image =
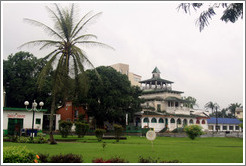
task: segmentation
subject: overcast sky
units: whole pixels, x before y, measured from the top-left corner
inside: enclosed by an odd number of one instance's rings
[[[210,25],[200,32],[195,23],[199,13],[192,10],[191,15],[185,13],[177,10],[178,2],[87,2],[76,2],[77,8],[79,12],[78,16],[81,17],[88,12],[92,10],[96,13],[103,12],[101,16],[88,27],[87,32],[98,36],[98,41],[105,43],[115,48],[115,51],[101,47],[95,48],[85,48],[89,58],[95,67],[103,65],[111,65],[117,63],[122,63],[129,64],[130,72],[137,74],[142,76],[142,80],[149,79],[154,68],[158,67],[161,72],[161,77],[174,82],[173,89],[184,92],[183,96],[190,96],[195,97],[201,110],[207,102],[211,101],[216,102],[223,108],[227,107],[230,103],[238,102],[243,104],[244,78],[244,46],[245,42],[244,25],[244,20],[240,20],[233,24],[220,21],[221,11],[210,21]],[[51,3],[32,2],[20,3],[15,2],[7,3],[2,3],[2,55],[3,59],[7,59],[8,55],[14,54],[19,51],[28,51],[40,58],[45,56],[49,50],[44,51],[40,51],[38,47],[32,48],[25,47],[21,49],[17,48],[24,43],[33,40],[50,38],[39,28],[23,22],[23,18],[35,19],[52,27],[53,25],[45,6],[53,7]],[[62,6],[68,5],[68,3],[63,3]]]

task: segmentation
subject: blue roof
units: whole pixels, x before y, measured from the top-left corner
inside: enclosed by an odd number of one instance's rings
[[[238,124],[243,123],[241,121],[235,118],[217,118],[218,120],[218,124]],[[207,123],[210,124],[216,124],[216,118],[212,117],[209,119],[207,119]]]

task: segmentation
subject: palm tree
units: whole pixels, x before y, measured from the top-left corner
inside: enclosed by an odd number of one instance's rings
[[[205,104],[205,109],[211,109],[212,111],[212,116],[214,114],[214,110],[216,105],[216,103],[214,103],[211,101]]]
[[[39,27],[43,28],[44,31],[50,35],[52,39],[31,41],[24,44],[20,47],[31,44],[40,46],[40,50],[47,48],[54,47],[54,50],[44,57],[48,61],[46,65],[42,70],[39,76],[38,81],[39,88],[41,89],[43,84],[44,84],[45,78],[49,71],[55,66],[53,81],[52,91],[51,93],[52,97],[49,134],[50,134],[50,144],[56,144],[53,135],[53,116],[55,112],[57,97],[59,95],[63,97],[66,101],[71,82],[71,78],[74,78],[74,86],[79,85],[84,80],[80,78],[80,74],[84,73],[84,67],[85,63],[89,65],[94,68],[93,64],[89,60],[85,52],[78,46],[79,44],[86,45],[95,45],[104,46],[113,48],[105,44],[95,41],[97,38],[97,36],[90,34],[84,34],[83,31],[88,24],[102,13],[93,14],[90,12],[77,21],[75,17],[75,8],[73,3],[69,8],[62,8],[55,4],[54,5],[55,9],[53,10],[48,7],[47,8],[54,22],[54,28],[53,28],[38,21],[30,19],[23,19],[27,22]]]
[[[228,108],[233,116],[235,117],[235,111],[237,107],[242,107],[241,104],[237,103],[234,103],[230,104]]]

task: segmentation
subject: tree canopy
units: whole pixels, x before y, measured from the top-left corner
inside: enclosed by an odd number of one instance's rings
[[[29,102],[33,102],[34,99],[39,102],[42,101],[45,103],[44,108],[49,108],[50,104],[51,77],[47,76],[44,81],[44,87],[42,91],[38,91],[36,82],[39,74],[41,70],[46,63],[46,60],[36,58],[32,53],[20,51],[13,55],[13,54],[9,55],[7,60],[3,60],[3,86],[5,87],[6,95],[6,106],[9,107],[20,107],[20,108],[24,107],[24,101],[28,100]]]
[[[141,91],[139,87],[131,87],[130,83],[126,75],[121,74],[111,67],[100,66],[96,68],[100,77],[99,79],[95,71],[96,70],[88,70],[86,73],[89,79],[90,85],[88,93],[87,101],[88,105],[88,114],[95,117],[97,125],[102,128],[104,121],[113,122],[123,124],[125,124],[125,117],[126,113],[132,114],[135,112],[140,111],[140,107],[141,99],[137,98],[141,95]]]
[[[184,13],[190,13],[192,8],[196,11],[200,9],[204,11],[201,12],[199,17],[196,21],[196,23],[199,27],[199,30],[202,31],[205,27],[209,25],[209,19],[210,21],[215,14],[216,16],[216,9],[221,8],[225,9],[224,10],[222,15],[220,19],[225,22],[230,22],[235,23],[240,17],[242,20],[243,16],[243,3],[209,3],[208,5],[204,10],[202,8],[208,3],[182,3],[178,6],[178,10],[182,9],[186,12]]]

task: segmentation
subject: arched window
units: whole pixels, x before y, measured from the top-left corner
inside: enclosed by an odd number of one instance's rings
[[[177,121],[177,124],[181,124],[181,120],[179,118]]]
[[[184,126],[185,125],[187,125],[187,120],[185,118],[183,121]]]
[[[159,123],[164,123],[164,122],[163,118],[160,118],[159,121]]]
[[[197,119],[196,124],[200,124],[200,121],[198,120]]]
[[[143,122],[148,123],[149,123],[149,119],[148,118],[144,118]]]
[[[202,124],[205,124],[206,123],[205,120],[202,120]]]
[[[193,120],[191,118],[189,122],[191,124],[193,124]]]
[[[175,119],[172,118],[171,121],[171,123],[175,123]]]
[[[157,122],[156,118],[152,118],[151,121],[151,123],[157,123]]]

